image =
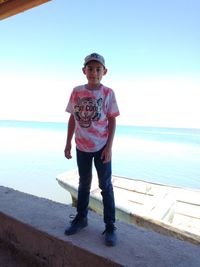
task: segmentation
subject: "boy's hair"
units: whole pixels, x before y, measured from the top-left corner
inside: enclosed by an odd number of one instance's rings
[[[104,67],[105,69],[105,61],[104,57],[97,53],[93,53],[85,57],[84,64],[85,67],[90,61],[96,61],[102,64]]]

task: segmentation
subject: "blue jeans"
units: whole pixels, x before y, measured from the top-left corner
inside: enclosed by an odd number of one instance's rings
[[[92,164],[94,158],[94,164],[97,171],[98,178],[99,184],[99,188],[101,189],[101,193],[103,201],[103,208],[104,222],[107,224],[115,222],[115,205],[113,188],[111,180],[111,175],[112,171],[111,165],[111,161],[107,163],[103,163],[101,156],[102,152],[104,148],[99,151],[95,152],[83,152],[77,149],[76,148],[77,156],[77,162],[79,174],[79,185],[78,190],[77,209],[77,213],[81,216],[86,217],[88,213],[88,208],[90,192],[91,185],[92,179]]]

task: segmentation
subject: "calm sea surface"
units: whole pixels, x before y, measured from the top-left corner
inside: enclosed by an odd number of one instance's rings
[[[63,151],[65,145],[67,124],[60,123],[27,122],[9,121],[0,121],[0,185],[11,187],[18,190],[51,199],[62,203],[69,202],[69,194],[56,183],[56,176],[61,173],[71,169],[76,168],[76,162],[75,151],[73,147],[73,159],[69,160],[65,159]],[[166,184],[175,185],[200,189],[200,129],[185,129],[163,128],[124,126],[117,126],[113,150],[113,173],[118,175]]]

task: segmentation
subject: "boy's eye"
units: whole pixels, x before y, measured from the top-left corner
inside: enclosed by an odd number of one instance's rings
[[[101,68],[98,68],[88,67],[88,71],[90,72],[97,71],[95,72],[100,72],[101,70]]]

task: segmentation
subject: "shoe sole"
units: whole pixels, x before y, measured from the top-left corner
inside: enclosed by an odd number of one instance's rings
[[[114,242],[105,242],[105,245],[109,247],[113,247],[116,246],[116,242],[112,243]]]

